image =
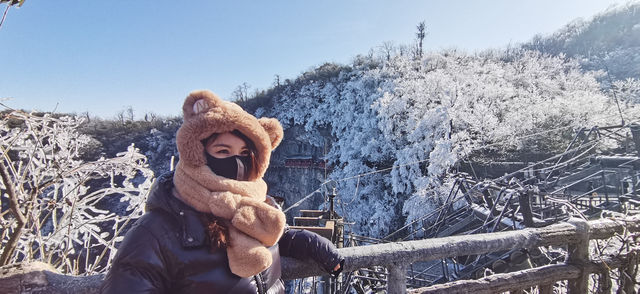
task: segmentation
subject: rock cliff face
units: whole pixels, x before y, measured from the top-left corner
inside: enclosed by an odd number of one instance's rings
[[[265,180],[269,185],[269,193],[270,195],[284,198],[284,209],[294,204],[299,200],[316,190],[324,180],[324,175],[323,171],[318,169],[304,168],[270,167],[265,176]],[[324,201],[324,197],[322,193],[317,193],[304,202],[287,212],[287,223],[292,225],[292,218],[299,215],[299,210],[304,209],[317,209]]]
[[[272,155],[270,167],[265,175],[265,180],[269,185],[269,194],[275,196],[284,198],[284,209],[294,204],[298,201],[318,189],[324,181],[329,172],[329,167],[324,164],[323,152],[324,148],[313,146],[305,138],[306,133],[303,127],[295,126],[286,129],[284,138],[280,146],[276,149]],[[293,216],[297,216],[300,209],[317,209],[324,201],[324,195],[321,193],[317,193],[287,213],[288,220],[291,225],[291,220]]]

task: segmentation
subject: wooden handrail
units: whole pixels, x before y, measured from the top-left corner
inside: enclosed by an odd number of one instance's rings
[[[632,232],[640,232],[640,215],[623,219],[603,219],[586,222],[578,219],[573,219],[569,222],[556,224],[541,228],[530,228],[514,231],[436,238],[413,241],[395,242],[338,249],[345,258],[344,271],[352,271],[362,268],[377,266],[384,266],[392,270],[405,267],[414,262],[438,260],[443,258],[470,255],[482,254],[519,248],[526,248],[530,249],[542,246],[555,246],[571,244],[588,245],[583,238],[592,239],[605,239],[621,233],[625,230]],[[294,279],[315,276],[326,275],[318,266],[310,266],[309,261],[302,261],[286,257],[283,261],[283,278],[288,279]],[[403,286],[389,285],[389,289],[401,289]],[[393,279],[396,283],[404,283],[404,280]],[[586,265],[590,260],[583,260],[579,262]]]
[[[569,222],[556,224],[541,228],[528,228],[522,230],[438,238],[342,248],[337,250],[345,257],[344,272],[375,266],[386,266],[391,276],[388,282],[389,293],[403,293],[406,288],[405,279],[399,277],[409,264],[420,261],[429,261],[458,256],[481,254],[518,248],[534,248],[542,246],[555,246],[564,245],[589,246],[585,239],[605,239],[625,231],[634,232],[640,231],[640,215],[621,219],[607,219],[588,221],[573,219]],[[411,293],[443,293],[435,290],[450,287],[448,293],[455,293],[455,285],[467,283],[465,287],[479,287],[478,293],[489,293],[494,290],[513,287],[518,288],[521,284],[509,284],[521,280],[527,280],[521,285],[541,285],[547,283],[550,275],[556,281],[584,277],[585,273],[602,271],[604,267],[598,266],[598,262],[604,263],[611,269],[622,262],[610,261],[571,260],[571,263],[547,266],[511,273],[482,278],[486,280],[459,281],[415,290]],[[59,275],[46,270],[31,270],[20,274],[30,277],[31,288],[38,288],[38,281],[48,287],[68,287],[60,292],[83,293],[96,293],[89,290],[98,288],[102,276],[78,277]],[[312,262],[283,257],[282,264],[282,276],[286,280],[327,275],[318,265]],[[17,289],[28,284],[26,278],[17,279],[16,275],[0,272],[0,293],[18,293]],[[21,280],[21,286],[10,286],[9,282]],[[69,289],[70,285],[82,285],[81,289]],[[40,278],[34,278],[34,272],[40,273]],[[573,258],[586,258],[575,254]],[[504,281],[505,277],[510,278],[512,282]],[[566,274],[555,274],[564,270]],[[571,294],[578,290],[569,289]],[[74,284],[64,283],[72,280]],[[13,291],[4,292],[5,288]]]

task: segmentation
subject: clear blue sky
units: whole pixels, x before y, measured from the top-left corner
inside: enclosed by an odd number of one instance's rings
[[[418,1],[396,0],[289,0],[255,1],[236,0],[214,1],[119,0],[105,1],[70,0],[63,1],[41,0],[27,0],[22,8],[10,8],[0,32],[0,98],[11,98],[5,104],[15,108],[46,111],[88,113],[108,118],[131,105],[139,119],[148,111],[163,115],[179,115],[184,96],[194,89],[210,89],[228,99],[236,87],[246,81],[252,88],[265,89],[271,85],[276,74],[283,78],[294,78],[309,68],[327,62],[349,63],[357,54],[363,54],[387,41],[397,44],[411,44],[415,38],[415,27],[421,20],[426,22],[428,33],[424,43],[427,51],[454,47],[470,51],[526,41],[537,33],[548,34],[579,17],[586,19],[616,3],[627,2],[611,0],[526,0],[464,1],[454,0]],[[7,5],[0,5],[1,13]]]

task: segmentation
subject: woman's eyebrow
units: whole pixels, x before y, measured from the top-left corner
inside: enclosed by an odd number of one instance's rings
[[[220,143],[211,145],[213,147],[225,147],[231,149],[231,146],[223,143]],[[248,147],[244,146],[243,146],[239,148],[242,149],[247,149],[248,151]]]

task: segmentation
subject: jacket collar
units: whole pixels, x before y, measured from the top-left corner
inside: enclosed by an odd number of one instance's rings
[[[205,245],[206,236],[205,229],[199,218],[200,213],[174,196],[172,192],[173,188],[173,172],[164,174],[158,178],[152,187],[145,207],[146,211],[161,210],[167,212],[173,216],[180,228],[179,236],[182,246],[186,248],[190,248],[199,247]]]

